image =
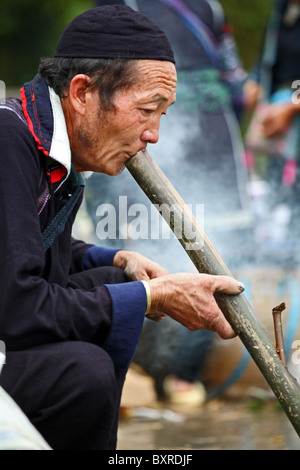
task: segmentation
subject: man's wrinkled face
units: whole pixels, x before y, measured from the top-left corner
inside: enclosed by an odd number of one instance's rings
[[[146,148],[147,143],[157,143],[159,136],[159,127],[161,116],[167,114],[167,109],[175,100],[176,83],[177,79],[175,67],[173,63],[165,61],[142,60],[137,63],[137,79],[135,84],[128,89],[117,92],[113,100],[116,109],[112,111],[103,111],[100,107],[100,100],[98,91],[93,92],[94,96],[89,109],[76,132],[76,148],[72,150],[72,159],[76,169],[93,171],[112,175],[116,175],[122,172],[128,159],[139,151]]]

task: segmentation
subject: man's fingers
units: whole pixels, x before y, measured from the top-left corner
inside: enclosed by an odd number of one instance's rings
[[[226,294],[232,295],[236,295],[241,293],[245,290],[245,286],[239,281],[229,276],[214,276],[214,292],[222,292]]]
[[[204,274],[196,274],[178,273],[150,280],[149,284],[151,287],[151,313],[160,312],[164,312],[172,318],[191,330],[205,329],[216,331],[222,339],[229,339],[237,336],[220,309],[214,296],[217,292],[232,295],[237,295],[244,291],[245,288],[243,284],[230,276],[220,276]]]
[[[129,253],[126,257],[123,253],[122,265],[115,263],[116,267],[121,267],[129,278],[134,281],[141,280],[147,280],[167,275],[170,273],[167,270],[151,260],[137,253],[133,252],[124,252]]]
[[[207,325],[207,329],[217,332],[219,336],[223,339],[230,339],[235,337],[236,335],[232,327],[221,310],[215,299],[211,303],[211,305],[206,316]]]
[[[239,281],[230,276],[216,275],[209,275],[207,279],[206,279],[209,283],[209,288],[213,294],[218,293],[224,293],[230,295],[237,295],[241,293],[245,290],[245,286]],[[211,307],[210,313],[207,319],[209,324],[209,329],[217,332],[219,336],[223,339],[229,339],[234,338],[236,334],[217,304],[216,302],[212,308]]]
[[[210,328],[214,331],[216,331],[222,339],[229,339],[233,338],[237,335],[236,334],[231,326],[221,311],[220,309],[218,313],[217,311],[213,317],[213,321],[210,324]]]
[[[241,293],[245,290],[245,286],[239,281],[229,276],[214,276],[214,293],[218,292],[227,294],[232,295],[237,295]],[[216,305],[216,312],[212,315],[212,319],[211,326],[219,335],[223,339],[228,339],[235,338],[236,334],[231,326],[220,309]]]

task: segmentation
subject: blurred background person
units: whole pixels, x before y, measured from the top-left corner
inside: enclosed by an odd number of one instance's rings
[[[276,259],[285,262],[299,262],[300,222],[300,182],[299,169],[300,147],[300,109],[297,91],[297,82],[299,89],[300,69],[300,0],[277,0],[274,4],[270,17],[267,24],[262,46],[262,52],[255,67],[245,85],[245,105],[253,113],[246,136],[246,143],[249,168],[253,180],[251,186],[254,192],[260,187],[265,194],[264,205],[258,206],[256,240],[266,252],[268,246],[270,259]]]
[[[168,110],[168,120],[161,122],[159,143],[147,146],[151,154],[187,204],[192,204],[193,213],[198,205],[204,206],[204,228],[218,250],[230,267],[241,263],[241,243],[245,246],[252,229],[252,218],[247,191],[247,175],[244,163],[244,150],[238,121],[243,113],[243,86],[246,75],[240,64],[231,28],[226,21],[221,4],[214,0],[153,0],[103,1],[96,1],[97,6],[108,4],[125,4],[139,10],[155,21],[167,34],[175,53],[178,81],[175,106]],[[171,272],[194,271],[194,266],[174,236],[161,227],[160,236],[165,236],[158,245],[151,236],[154,222],[151,216],[151,204],[138,186],[133,191],[132,176],[126,171],[112,179],[103,175],[93,175],[87,180],[86,189],[87,208],[94,222],[99,243],[137,250],[160,263]],[[172,402],[199,406],[205,399],[202,374],[216,335],[208,331],[190,333],[186,329],[171,323],[166,317],[159,325],[152,322],[146,321],[134,361],[154,378],[158,398],[167,398]],[[149,230],[140,229],[140,238],[136,227],[134,233],[130,232],[130,217],[127,217],[127,225],[118,224],[115,239],[107,239],[100,216],[104,215],[105,203],[115,207],[117,221],[126,219],[120,211],[135,209],[131,214],[137,216],[139,207],[133,205],[138,203],[147,209],[147,215],[139,214],[140,225]],[[120,196],[126,196],[127,207],[120,203]]]

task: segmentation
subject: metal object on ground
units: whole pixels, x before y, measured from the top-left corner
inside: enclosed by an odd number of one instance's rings
[[[284,343],[284,339],[282,327],[282,320],[281,318],[282,312],[286,307],[285,303],[281,303],[280,305],[272,309],[273,319],[274,323],[275,339],[276,343],[275,345],[275,349],[282,363],[287,368],[287,364]]]
[[[141,151],[127,161],[126,166],[136,181],[151,201],[158,209],[161,204],[172,209],[172,214],[162,211],[163,216],[189,256],[199,272],[217,275],[232,275],[206,234],[187,206],[147,151]],[[300,389],[295,379],[282,364],[266,331],[252,309],[244,294],[233,296],[217,293],[216,298],[223,313],[247,349],[277,398],[297,433],[300,437]],[[193,228],[194,236],[191,240],[191,229],[186,235],[185,226]],[[181,230],[178,237],[178,226]],[[182,223],[184,217],[186,224]]]

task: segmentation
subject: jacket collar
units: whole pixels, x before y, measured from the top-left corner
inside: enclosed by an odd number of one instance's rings
[[[59,163],[59,166],[51,176],[52,182],[58,181],[62,179],[66,179],[69,175],[71,170],[71,152],[64,115],[59,96],[37,75],[31,82],[27,82],[20,90],[24,114],[30,131],[36,143],[38,149],[42,151],[46,156]]]

